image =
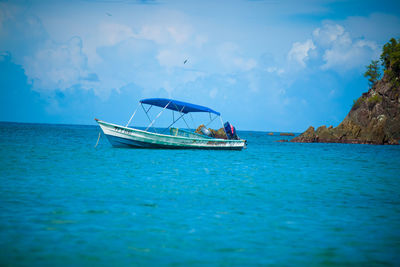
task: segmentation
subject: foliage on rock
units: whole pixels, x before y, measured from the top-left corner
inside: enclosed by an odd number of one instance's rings
[[[356,109],[360,107],[363,102],[365,101],[365,98],[362,96],[360,97],[356,100],[353,101],[353,105],[352,109]]]
[[[400,39],[398,40],[397,41],[394,37],[389,42],[384,45],[382,53],[380,58],[385,69],[384,73],[388,78],[393,85],[394,87],[398,87],[400,84],[399,78],[400,76]]]
[[[352,108],[344,120],[336,128],[321,126],[316,130],[311,126],[302,134],[290,141],[293,142],[313,142],[375,144],[399,144],[400,136],[400,42],[392,38],[388,43],[384,45],[381,57],[381,61],[384,68],[384,74],[382,79],[376,80],[375,71],[378,63],[374,60],[367,70],[372,70],[368,75],[371,86],[368,92],[362,94],[354,103]]]
[[[364,77],[367,77],[369,82],[370,87],[374,86],[376,83],[380,78],[381,74],[379,68],[379,61],[377,60],[373,60],[371,64],[367,66],[367,70],[364,74]]]

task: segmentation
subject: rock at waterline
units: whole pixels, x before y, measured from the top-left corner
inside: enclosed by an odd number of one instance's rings
[[[354,104],[352,108],[344,120],[336,128],[323,126],[316,130],[311,126],[303,133],[290,141],[295,142],[312,143],[316,142],[325,143],[343,143],[366,144],[388,144],[395,145],[399,144],[400,136],[400,86],[394,86],[385,76],[382,80],[377,82],[368,92],[364,93]]]
[[[280,133],[280,136],[294,136],[294,134],[292,133]]]

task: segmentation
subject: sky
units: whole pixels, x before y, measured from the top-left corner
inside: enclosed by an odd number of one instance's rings
[[[0,1],[0,121],[75,124],[95,124],[94,118],[125,125],[142,98],[165,97],[207,106],[220,112],[225,121],[229,121],[239,130],[278,131],[302,132],[310,126],[337,126],[348,113],[355,99],[368,90],[368,80],[362,75],[371,61],[379,58],[383,45],[392,38],[400,38],[400,1],[352,1],[280,0],[181,1],[135,0],[113,1],[109,0],[89,1]],[[140,117],[132,124],[144,126],[147,122]]]

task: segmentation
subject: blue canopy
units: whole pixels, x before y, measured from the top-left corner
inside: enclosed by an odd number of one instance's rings
[[[156,106],[164,108],[165,107],[168,109],[184,113],[186,114],[190,112],[208,112],[213,113],[219,116],[221,114],[220,113],[211,109],[210,108],[198,105],[180,101],[170,99],[162,98],[150,98],[148,99],[144,99],[140,100],[140,103],[142,103]]]

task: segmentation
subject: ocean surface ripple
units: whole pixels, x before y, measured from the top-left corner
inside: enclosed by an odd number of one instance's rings
[[[98,147],[94,149],[99,129],[94,126],[0,123],[0,265],[25,266],[47,266],[174,265],[291,265],[295,266],[346,265],[367,266],[400,264],[400,146],[384,146],[341,144],[306,144],[273,142],[283,137],[269,136],[263,132],[239,132],[241,137],[248,140],[248,148],[242,151],[163,150],[112,148],[104,136],[100,140]]]

